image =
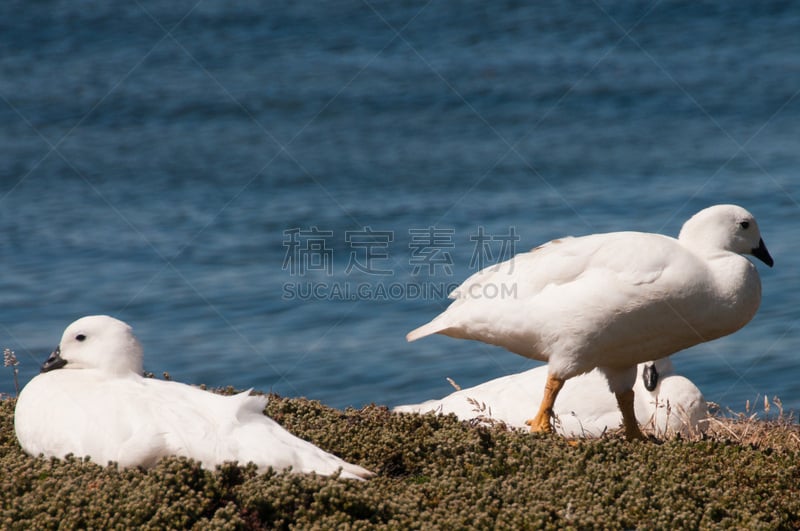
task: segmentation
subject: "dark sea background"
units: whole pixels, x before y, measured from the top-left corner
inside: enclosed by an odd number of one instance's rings
[[[516,235],[516,253],[556,237],[633,229],[674,235],[693,213],[714,203],[738,203],[756,214],[776,267],[757,263],[763,286],[762,306],[753,321],[735,335],[674,355],[676,370],[692,379],[711,401],[741,412],[747,403],[778,396],[787,410],[800,410],[800,5],[782,2],[741,3],[596,1],[555,3],[346,1],[252,2],[148,0],[129,2],[11,0],[0,3],[0,344],[17,352],[21,385],[34,376],[68,324],[82,315],[107,313],[132,324],[145,349],[145,369],[183,382],[256,389],[319,400],[334,407],[408,403],[450,393],[448,376],[464,387],[538,364],[498,348],[438,336],[408,345],[404,335],[446,308],[445,290],[476,271],[476,257],[489,266],[502,254],[503,235]],[[0,393],[14,394],[12,369],[2,368]]]

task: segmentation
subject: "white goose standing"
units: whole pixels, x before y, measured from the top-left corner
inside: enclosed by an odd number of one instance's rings
[[[684,224],[677,239],[658,234],[634,232],[619,232],[556,240],[474,274],[449,295],[456,300],[436,318],[406,335],[409,342],[435,333],[494,344],[529,358],[548,362],[548,376],[538,414],[527,422],[532,431],[550,432],[555,400],[565,380],[597,368],[605,375],[616,398],[628,439],[643,439],[634,414],[633,388],[637,363],[662,358],[689,347],[733,333],[750,321],[760,305],[761,287],[757,269],[743,254],[753,255],[771,267],[774,263],[761,237],[755,218],[746,210],[736,205],[716,205],[698,212]],[[481,297],[487,285],[502,296],[491,298]]]
[[[173,455],[191,457],[210,469],[226,461],[254,462],[262,471],[268,467],[280,470],[292,466],[292,471],[330,475],[341,469],[341,477],[356,479],[368,478],[372,473],[357,465],[351,464],[291,434],[263,413],[268,398],[261,396],[249,396],[249,391],[232,396],[222,396],[180,383],[142,377],[143,351],[127,323],[107,316],[88,316],[75,321],[65,331],[58,347],[43,365],[42,373],[33,378],[20,393],[15,409],[15,431],[22,447],[28,454],[61,457],[71,453],[79,457],[88,456],[101,466],[115,460],[120,466],[152,466],[161,457]]]

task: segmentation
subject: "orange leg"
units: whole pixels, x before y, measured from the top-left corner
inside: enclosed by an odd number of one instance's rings
[[[632,389],[619,393],[615,393],[619,408],[622,414],[626,438],[630,441],[635,440],[646,440],[646,438],[640,430],[634,412],[634,391]]]
[[[544,395],[537,415],[532,419],[527,420],[526,423],[530,428],[530,432],[544,432],[549,433],[553,431],[550,420],[553,416],[553,407],[557,396],[564,384],[564,380],[558,378],[548,374],[547,382],[545,386]]]

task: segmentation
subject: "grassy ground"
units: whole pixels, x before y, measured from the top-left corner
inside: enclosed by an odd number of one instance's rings
[[[646,443],[628,443],[614,433],[600,440],[580,441],[474,426],[446,417],[390,414],[384,407],[372,406],[359,410],[338,411],[312,401],[272,396],[266,412],[294,433],[350,461],[374,470],[378,475],[365,483],[306,475],[281,473],[256,474],[253,468],[230,465],[211,472],[200,469],[196,462],[176,458],[166,459],[149,471],[98,466],[80,459],[56,460],[30,458],[21,451],[13,434],[13,399],[0,400],[0,525],[3,529],[168,527],[173,528],[311,529],[534,528],[699,528],[800,529],[800,427],[785,416],[765,423],[747,415],[714,419],[706,436],[692,440],[672,439]]]

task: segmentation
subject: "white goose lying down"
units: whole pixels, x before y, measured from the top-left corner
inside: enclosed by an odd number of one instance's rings
[[[684,436],[705,431],[708,406],[699,389],[687,378],[675,374],[669,357],[654,362],[639,364],[638,375],[634,388],[634,408],[637,421],[658,435],[680,433]],[[473,387],[455,392],[439,400],[432,400],[414,405],[397,406],[393,411],[399,413],[452,413],[462,420],[476,419],[501,421],[511,427],[525,428],[527,417],[524,406],[541,402],[547,375],[547,366],[541,366],[521,373],[498,378]],[[597,437],[620,426],[622,419],[614,397],[603,374],[595,370],[566,381],[553,410],[556,431],[567,437]]]
[[[250,391],[227,397],[218,395],[181,383],[142,377],[142,348],[126,323],[107,316],[89,316],[72,323],[63,334],[60,344],[42,367],[42,373],[33,378],[21,392],[15,409],[15,431],[22,447],[28,454],[61,457],[71,453],[78,457],[90,456],[91,460],[103,466],[114,460],[121,466],[152,466],[161,457],[174,455],[194,458],[210,469],[226,461],[253,462],[263,470],[270,466],[279,471],[292,466],[292,471],[330,475],[342,468],[341,477],[357,479],[369,477],[372,473],[357,465],[350,464],[291,434],[263,413],[268,398],[248,395]]]
[[[406,335],[409,342],[435,333],[498,345],[523,356],[547,362],[549,371],[538,413],[527,422],[532,431],[550,431],[555,401],[565,381],[596,368],[605,375],[617,400],[628,440],[643,438],[634,414],[634,386],[637,363],[659,359],[697,344],[731,334],[749,322],[760,305],[761,287],[757,269],[743,254],[751,254],[770,266],[774,265],[752,214],[735,205],[716,205],[700,211],[684,224],[677,239],[653,233],[621,232],[555,240],[528,253],[521,253],[508,261],[475,273],[449,295],[455,300],[440,316]],[[482,296],[489,293],[500,294],[494,297]]]

